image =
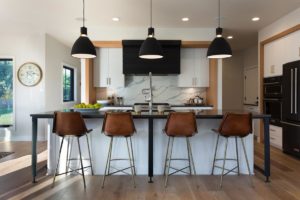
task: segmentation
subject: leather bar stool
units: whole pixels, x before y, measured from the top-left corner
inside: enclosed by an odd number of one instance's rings
[[[102,189],[104,186],[106,176],[108,176],[121,172],[126,174],[130,174],[125,171],[125,170],[130,169],[131,171],[132,178],[134,187],[135,187],[135,181],[134,177],[136,174],[134,159],[131,136],[136,132],[136,131],[131,113],[129,112],[106,112],[105,115],[102,128],[102,133],[111,138],[110,141],[109,148],[106,165],[103,179],[102,184]],[[126,139],[126,142],[128,154],[129,159],[119,158],[112,158],[112,156],[113,142],[115,137],[122,137]],[[130,166],[122,169],[119,169],[115,167],[111,166],[111,162],[114,161],[119,161],[121,160],[128,160]],[[109,170],[113,169],[114,171],[112,172]]]
[[[86,188],[86,185],[84,173],[84,169],[90,167],[93,175],[92,159],[91,161],[91,158],[89,141],[87,133],[91,132],[93,130],[88,130],[86,127],[85,123],[80,113],[78,112],[55,112],[54,115],[53,127],[53,131],[52,132],[56,134],[61,137],[62,137],[62,141],[60,145],[59,154],[59,156],[55,172],[53,176],[53,182],[52,186],[54,186],[56,176],[64,174],[67,174],[71,172],[78,172],[79,174],[78,170],[81,170],[81,174],[83,179],[84,184],[84,188]],[[78,169],[73,169],[69,170],[69,164],[70,160],[79,160],[77,159],[70,159],[70,155],[72,151],[73,150],[69,151],[70,142],[70,138],[76,138],[77,140],[81,167]],[[83,166],[81,149],[80,142],[79,138],[83,136],[86,136],[88,148],[90,166],[86,166],[86,167]],[[66,167],[66,171],[63,173],[58,174],[58,170],[59,166],[61,153],[63,145],[65,138],[68,138],[67,156]],[[72,146],[71,144],[71,148],[72,150]]]
[[[195,175],[196,173],[191,146],[189,138],[193,136],[197,133],[197,126],[195,114],[194,112],[171,112],[168,116],[166,124],[164,131],[168,137],[168,143],[166,153],[164,169],[164,175],[166,176],[165,181],[165,187],[167,187],[168,179],[169,176],[174,174],[178,172],[181,172],[192,175],[192,169]],[[172,155],[174,139],[178,137],[185,137],[186,139],[187,150],[188,158],[172,158]],[[170,165],[172,160],[181,161],[188,161],[188,166],[178,169]],[[170,173],[170,169],[174,169],[174,172]],[[189,169],[189,172],[184,171],[185,169]]]
[[[252,186],[252,183],[249,164],[247,155],[244,143],[244,137],[248,136],[252,131],[252,114],[250,113],[241,114],[231,113],[226,113],[223,118],[218,130],[212,130],[217,133],[218,133],[213,162],[212,173],[213,176],[215,168],[218,168],[222,170],[222,172],[219,187],[220,188],[222,187],[223,177],[224,176],[232,172],[240,175],[239,162],[238,144],[237,141],[239,137],[242,144],[243,150],[245,157],[248,171],[251,184]],[[227,158],[228,138],[234,138],[235,140],[236,158]],[[224,158],[215,158],[218,150],[219,138],[221,136],[225,138],[225,143]],[[229,169],[225,168],[225,161],[236,161],[237,164],[235,168]],[[216,161],[223,161],[222,167],[216,165]],[[226,173],[224,173],[225,171],[226,169]]]

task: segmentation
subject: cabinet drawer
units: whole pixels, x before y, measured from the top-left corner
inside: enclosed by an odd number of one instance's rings
[[[275,147],[282,149],[282,129],[281,127],[273,126],[275,125],[270,125],[270,144]]]

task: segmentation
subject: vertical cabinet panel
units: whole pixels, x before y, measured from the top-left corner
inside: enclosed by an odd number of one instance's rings
[[[207,49],[195,48],[185,48],[181,49],[181,73],[178,77],[178,86],[181,87],[209,87],[209,61],[206,57],[206,53]]]
[[[94,86],[97,87],[112,87],[114,88],[119,87],[123,87],[125,84],[124,80],[124,76],[122,72],[122,48],[101,48],[97,49],[97,55],[98,55],[96,59],[94,59]]]

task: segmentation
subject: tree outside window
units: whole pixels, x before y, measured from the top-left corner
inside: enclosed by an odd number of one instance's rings
[[[63,101],[65,102],[74,101],[74,69],[66,66],[63,66]]]

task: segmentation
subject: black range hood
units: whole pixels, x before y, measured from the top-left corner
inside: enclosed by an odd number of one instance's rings
[[[164,57],[161,59],[143,59],[139,58],[139,50],[144,40],[122,40],[123,50],[123,74],[128,75],[148,75],[151,71],[153,75],[157,75],[180,74],[180,56],[181,40],[158,40],[161,45]]]

